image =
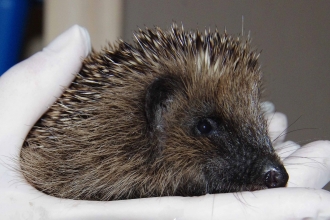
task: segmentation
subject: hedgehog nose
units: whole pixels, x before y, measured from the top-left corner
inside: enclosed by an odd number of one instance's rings
[[[286,186],[289,177],[288,174],[285,169],[284,166],[280,165],[281,166],[270,167],[266,172],[265,177],[264,175],[265,185],[269,188],[273,188],[282,187]]]

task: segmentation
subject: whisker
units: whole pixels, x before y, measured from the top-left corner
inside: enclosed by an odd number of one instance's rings
[[[287,141],[283,143],[290,142],[285,145],[281,146],[280,145],[282,144],[280,144],[275,147],[277,150],[281,150],[282,149],[288,148],[295,144],[302,145],[313,142],[314,141],[316,141],[320,139],[321,138],[308,138],[310,139],[306,139],[298,141]],[[306,146],[301,146],[304,147]]]
[[[271,141],[274,142],[278,139],[278,138],[282,136],[284,132],[285,132],[294,124],[303,116],[301,115],[293,122],[285,129],[278,135],[278,137]]]
[[[301,129],[297,129],[289,131],[285,133],[282,132],[274,141],[277,141],[275,140],[285,135],[289,134],[293,132],[299,131],[310,130],[317,130],[320,128],[299,128]]]
[[[294,156],[290,156],[287,158],[292,158],[305,159],[310,161],[308,162],[309,161],[304,161],[300,163],[299,162],[291,163],[286,163],[285,166],[299,165],[300,166],[302,165],[306,167],[315,168],[315,167],[311,165],[313,164],[317,164],[323,166],[325,168],[327,168],[325,164],[317,160],[316,158],[322,158],[320,157],[310,157]]]

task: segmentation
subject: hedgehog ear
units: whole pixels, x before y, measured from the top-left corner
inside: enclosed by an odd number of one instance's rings
[[[161,78],[158,78],[152,82],[152,84],[148,87],[145,99],[145,110],[147,119],[149,126],[149,128],[153,130],[158,129],[158,130],[163,128],[163,114],[167,112],[167,109],[170,102],[171,101],[175,86],[172,79],[170,78],[165,77]]]

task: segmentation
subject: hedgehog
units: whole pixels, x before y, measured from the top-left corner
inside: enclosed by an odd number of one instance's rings
[[[34,126],[26,138],[20,154],[20,163],[21,171],[28,183],[46,194],[61,198],[81,200],[98,200],[103,201],[165,196],[198,196],[209,194],[258,190],[286,186],[288,179],[288,175],[280,159],[274,150],[267,129],[267,123],[261,110],[262,74],[258,60],[259,53],[250,47],[250,40],[240,36],[236,37],[209,30],[204,33],[197,30],[186,31],[174,24],[167,30],[156,28],[136,31],[134,42],[130,44],[120,40],[98,52],[93,51],[84,61],[82,68],[72,83]]]

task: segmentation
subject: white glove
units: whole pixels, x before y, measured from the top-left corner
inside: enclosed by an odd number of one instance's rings
[[[38,119],[56,99],[70,83],[81,67],[82,60],[90,50],[90,43],[89,36],[86,30],[75,25],[61,35],[42,51],[8,70],[0,79],[0,219],[69,219],[73,220],[94,219],[139,219],[143,220],[152,219],[185,219],[189,220],[234,219],[330,219],[330,193],[321,189],[330,179],[330,141],[318,141],[307,145],[301,148],[293,142],[283,142],[283,137],[277,140],[276,147],[284,162],[290,176],[288,188],[269,189],[260,191],[218,194],[195,197],[163,197],[104,202],[90,201],[79,201],[55,198],[44,194],[36,190],[26,182],[20,173],[18,159],[21,146],[28,132]],[[270,133],[275,137],[286,128],[286,119],[283,114],[270,112],[268,116],[270,121]]]

